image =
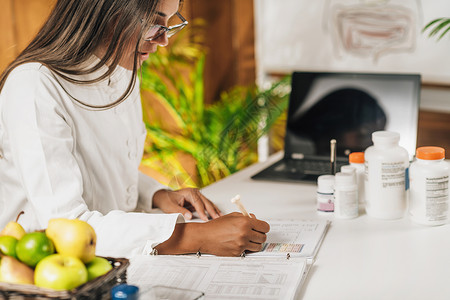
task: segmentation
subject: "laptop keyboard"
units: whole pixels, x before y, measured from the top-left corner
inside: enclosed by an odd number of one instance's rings
[[[331,174],[331,166],[329,161],[319,160],[289,160],[289,165],[285,163],[281,163],[273,169],[277,172],[288,173],[302,173],[308,175],[316,175]],[[336,172],[340,171],[340,167],[349,163],[337,161],[336,164]]]
[[[283,181],[288,182],[298,182],[303,181],[312,182],[317,181],[318,176],[327,174],[331,174],[331,168],[330,161],[323,159],[306,158],[308,159],[289,159],[291,160],[282,159],[252,176],[250,178],[257,180]],[[348,164],[348,159],[337,159],[336,164],[336,172],[339,172],[342,166]]]

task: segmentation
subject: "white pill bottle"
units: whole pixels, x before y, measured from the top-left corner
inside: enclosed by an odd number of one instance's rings
[[[334,187],[335,175],[322,175],[318,177],[317,198],[317,210],[319,214],[332,214],[334,211]]]
[[[372,132],[372,140],[374,145],[367,148],[364,153],[365,161],[365,191],[366,211],[369,216],[382,219],[398,219],[403,217],[406,209],[406,193],[408,182],[408,178],[409,156],[407,150],[399,145],[400,136],[397,132],[383,131]]]
[[[334,214],[336,218],[343,219],[348,219],[355,218],[359,215],[358,206],[358,199],[357,195],[358,191],[356,181],[356,177],[354,173],[345,173],[339,172],[335,174],[334,195]]]
[[[358,198],[359,204],[362,208],[365,202],[365,176],[364,153],[362,152],[354,152],[349,154],[349,160],[350,166],[354,167],[356,170],[356,176],[358,188]]]
[[[416,149],[416,160],[411,164],[410,171],[410,193],[409,198],[410,202],[409,209],[409,213],[412,220],[417,223],[430,226],[443,225],[448,222],[449,200],[449,179],[450,171],[449,164],[444,161],[445,155],[445,150],[440,147],[421,147]]]

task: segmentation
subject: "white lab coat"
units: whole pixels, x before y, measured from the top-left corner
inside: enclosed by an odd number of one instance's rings
[[[94,227],[97,235],[97,255],[119,257],[128,257],[135,254],[148,254],[154,246],[168,239],[173,232],[175,223],[185,221],[180,214],[149,214],[135,211],[151,211],[153,193],[165,187],[137,170],[142,157],[146,130],[143,122],[138,81],[129,98],[115,108],[102,111],[93,111],[76,104],[67,93],[80,100],[94,104],[107,104],[118,99],[131,79],[131,72],[119,66],[109,80],[89,85],[82,85],[70,83],[51,73],[49,69],[38,63],[28,63],[15,68],[8,78],[0,95],[0,227],[13,220],[20,211],[25,211],[19,221],[27,231],[46,228],[49,219],[57,217],[76,218],[87,221]],[[105,72],[105,67],[96,73],[78,78],[91,79]],[[92,63],[98,59],[94,57]]]

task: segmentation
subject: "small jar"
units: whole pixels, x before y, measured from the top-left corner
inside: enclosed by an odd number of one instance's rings
[[[347,173],[338,172],[335,176],[334,195],[334,210],[335,210],[334,214],[336,218],[349,219],[357,217],[359,213],[358,210],[357,187],[355,180],[354,175]]]
[[[445,150],[440,147],[421,147],[416,149],[416,160],[410,165],[410,200],[409,213],[412,220],[418,224],[433,226],[446,224],[448,222],[449,202],[449,177],[450,171],[449,164],[444,161],[445,155]]]
[[[324,213],[329,214],[334,212],[334,181],[335,179],[333,175],[322,175],[318,177],[317,198],[317,211],[320,213]]]
[[[350,165],[356,169],[356,180],[358,188],[358,201],[360,206],[364,205],[365,201],[364,199],[365,197],[365,175],[364,156],[364,152],[354,152],[349,154],[349,161]]]

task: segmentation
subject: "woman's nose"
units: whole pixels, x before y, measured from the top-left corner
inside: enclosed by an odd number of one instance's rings
[[[153,42],[154,42],[158,45],[162,47],[163,47],[167,46],[169,42],[168,39],[167,32],[164,32],[162,35],[153,40]]]

